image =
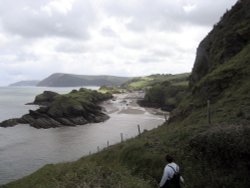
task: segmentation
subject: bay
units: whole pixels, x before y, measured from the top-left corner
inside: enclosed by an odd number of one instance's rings
[[[76,160],[83,156],[97,151],[97,147],[101,148],[105,148],[108,140],[111,145],[120,142],[120,133],[123,133],[124,139],[128,139],[137,135],[137,125],[140,124],[142,130],[145,129],[150,130],[160,125],[164,121],[162,117],[151,114],[146,110],[131,103],[131,107],[127,107],[130,100],[129,98],[125,104],[123,98],[115,100],[111,100],[105,103],[106,110],[110,117],[110,119],[102,123],[90,124],[73,127],[66,127],[47,129],[36,129],[27,125],[19,125],[9,128],[0,128],[0,184],[4,184],[30,174],[46,164],[70,161]],[[10,118],[19,117],[28,112],[29,109],[36,109],[37,106],[24,105],[33,101],[35,96],[46,90],[54,91],[60,93],[66,93],[76,88],[67,88],[13,87],[0,87],[0,121]],[[129,109],[140,111],[140,113],[122,113],[122,111],[129,111]],[[94,90],[99,88],[91,87]]]

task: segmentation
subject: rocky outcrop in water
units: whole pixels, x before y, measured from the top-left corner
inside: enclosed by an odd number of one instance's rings
[[[30,110],[29,113],[24,115],[20,118],[15,118],[3,121],[0,124],[1,127],[7,127],[14,126],[18,124],[29,124],[33,127],[38,128],[51,128],[65,126],[70,126],[83,125],[87,123],[93,123],[102,122],[108,119],[110,117],[102,112],[102,108],[97,104],[100,102],[112,98],[112,95],[99,93],[99,92],[86,89],[80,89],[79,91],[75,90],[68,94],[60,95],[54,92],[46,91],[44,93],[37,96],[36,97],[34,102],[29,104],[35,104],[42,105],[39,109],[35,110]]]

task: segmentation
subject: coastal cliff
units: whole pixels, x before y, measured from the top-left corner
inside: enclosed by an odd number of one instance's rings
[[[250,38],[250,0],[240,0],[233,6],[232,10],[228,11],[222,16],[220,21],[216,24],[215,24],[213,29],[201,42],[197,49],[197,53],[191,76],[190,77],[190,86],[193,90],[193,94],[201,95],[208,98],[212,98],[216,97],[224,90],[230,87],[230,84],[236,80],[244,79],[244,70],[249,64],[247,58],[241,55],[244,51],[244,50],[248,51]],[[219,76],[221,78],[216,80]]]

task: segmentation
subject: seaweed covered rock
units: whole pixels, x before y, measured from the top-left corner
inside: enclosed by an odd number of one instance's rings
[[[0,126],[4,127],[13,126],[17,124],[29,124],[33,127],[38,128],[50,128],[64,126],[71,126],[82,125],[88,123],[95,123],[104,121],[110,118],[102,112],[102,108],[98,104],[98,103],[109,99],[113,96],[109,94],[103,94],[96,91],[81,88],[80,91],[74,90],[68,94],[60,95],[54,92],[46,91],[44,93],[37,96],[33,104],[38,104],[43,106],[36,110],[30,110],[28,114],[24,115],[20,118],[17,118],[4,121],[0,124]]]
[[[16,118],[12,118],[14,119],[9,119],[4,121],[0,123],[0,127],[10,127],[14,126],[18,124],[18,120],[20,119]]]

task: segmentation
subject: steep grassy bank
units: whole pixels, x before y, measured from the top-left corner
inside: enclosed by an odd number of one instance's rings
[[[128,188],[133,187],[156,187],[157,183],[160,179],[164,164],[164,157],[165,153],[169,153],[175,156],[177,162],[181,165],[183,175],[186,180],[186,187],[212,187],[216,188],[227,187],[249,187],[248,172],[249,165],[243,161],[239,162],[237,157],[241,156],[248,157],[245,152],[249,153],[248,149],[250,128],[246,127],[231,125],[224,129],[224,126],[200,124],[177,123],[177,124],[164,125],[157,129],[145,133],[138,138],[130,140],[124,143],[112,147],[99,153],[89,157],[85,157],[75,162],[53,165],[48,165],[38,171],[30,176],[2,187],[6,188],[35,187],[47,188],[52,187],[124,187]],[[232,130],[236,131],[235,134]]]

